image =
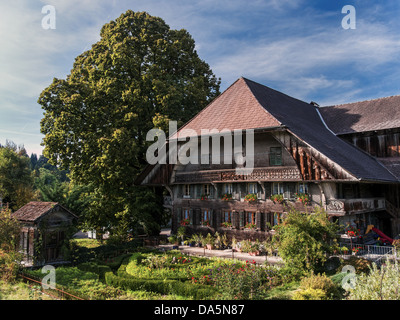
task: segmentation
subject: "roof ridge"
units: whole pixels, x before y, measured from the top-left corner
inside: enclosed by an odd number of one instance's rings
[[[246,86],[248,88],[252,95],[256,100],[259,107],[266,113],[275,119],[279,124],[280,125],[282,125],[282,122],[280,121],[262,105],[260,101],[254,93],[252,89],[250,87],[248,83],[249,82],[251,82],[255,84],[260,85],[273,91],[280,92],[273,89],[261,84],[249,79],[248,79],[244,77],[240,77],[243,79]]]
[[[319,107],[322,108],[327,108],[338,107],[346,105],[362,103],[376,101],[385,99],[396,98],[396,97],[400,98],[400,94],[398,95],[393,95],[385,97],[381,97],[377,98],[369,99],[358,101],[351,102],[338,104],[325,106]]]

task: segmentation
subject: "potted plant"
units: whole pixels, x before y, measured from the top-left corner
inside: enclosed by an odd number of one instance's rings
[[[295,196],[297,201],[301,202],[303,205],[307,205],[311,203],[309,195],[305,193],[296,193]]]
[[[252,223],[247,223],[244,227],[245,229],[249,229],[252,230],[256,229],[256,224]]]
[[[176,236],[177,236],[178,240],[180,240],[183,246],[184,237],[185,239],[186,228],[183,226],[182,226],[178,228]]]
[[[185,226],[189,225],[190,222],[188,218],[181,220],[180,224],[181,226]]]
[[[168,241],[173,245],[173,249],[177,249],[179,245],[179,240],[177,236],[175,235],[170,235],[172,236],[168,237]]]
[[[207,194],[202,194],[200,197],[201,200],[207,200],[209,197],[209,195]]]
[[[222,196],[221,200],[225,201],[229,201],[232,200],[232,194],[226,193]]]
[[[275,195],[271,195],[270,199],[275,203],[283,204],[282,203],[284,202],[284,198],[282,194],[273,194]]]
[[[206,244],[206,248],[209,250],[212,250],[214,247],[215,240],[213,236],[209,233],[208,233],[206,237],[204,239],[204,243]]]
[[[249,248],[249,254],[253,256],[259,256],[260,254],[261,249],[261,245],[259,241],[259,240],[255,240],[257,241],[255,242],[250,243]]]
[[[244,201],[248,202],[249,203],[255,203],[257,200],[257,194],[251,193],[252,194],[247,194],[244,199]]]
[[[348,254],[349,249],[346,247],[344,246],[340,248],[341,252],[344,254]]]
[[[232,223],[230,222],[222,222],[221,226],[227,228],[232,228]]]
[[[210,224],[209,220],[204,220],[202,223],[203,226],[205,226],[209,227],[210,225]]]

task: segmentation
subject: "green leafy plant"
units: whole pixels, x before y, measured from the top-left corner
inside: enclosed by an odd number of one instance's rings
[[[309,205],[311,202],[309,195],[306,193],[297,193],[295,194],[296,200],[297,200],[301,202],[301,203],[305,205]]]
[[[252,223],[248,223],[243,227],[246,229],[256,229],[257,225],[256,227],[256,224]]]
[[[313,270],[315,271],[322,270],[328,254],[333,253],[337,248],[337,232],[338,228],[337,224],[330,221],[328,216],[323,210],[315,209],[313,213],[302,213],[292,209],[287,214],[283,221],[276,230],[273,238],[279,249],[279,254],[283,259],[285,263],[285,269],[294,277],[301,277]]]
[[[275,203],[283,204],[282,203],[284,202],[284,198],[282,194],[273,194],[275,195],[271,195],[270,199]]]
[[[244,199],[244,201],[251,203],[253,203],[257,201],[257,194],[253,193],[249,194],[247,194]]]
[[[233,197],[232,194],[228,193],[226,193],[222,196],[221,200],[224,201],[228,201],[232,200]]]

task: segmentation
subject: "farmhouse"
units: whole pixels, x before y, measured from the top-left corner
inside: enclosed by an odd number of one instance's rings
[[[77,221],[78,217],[58,203],[54,202],[30,202],[12,214],[21,224],[20,249],[24,256],[24,260],[25,264],[32,265],[32,264],[39,265],[61,261],[64,259],[62,247],[65,241],[68,237],[68,231],[74,224]]]
[[[198,163],[158,163],[149,165],[136,179],[135,184],[146,186],[163,187],[167,191],[164,206],[172,212],[172,230],[176,231],[181,224],[185,224],[193,232],[224,232],[239,239],[263,239],[292,206],[303,212],[311,212],[314,207],[321,207],[335,220],[344,225],[350,225],[364,231],[370,225],[393,237],[400,233],[399,189],[400,169],[400,96],[338,106],[320,107],[315,103],[304,102],[245,78],[240,78],[192,119],[167,139],[167,146],[173,142],[180,146],[187,142],[180,139],[182,132],[194,132],[201,138],[211,139],[211,135],[204,137],[205,129],[219,131],[254,130],[253,167],[250,173],[238,174],[237,169],[247,164],[234,161],[215,163],[209,158],[211,154],[199,146]],[[220,159],[249,156],[246,146],[248,140],[242,139],[242,148],[238,149],[234,147],[225,148],[225,141],[221,135],[220,148]]]

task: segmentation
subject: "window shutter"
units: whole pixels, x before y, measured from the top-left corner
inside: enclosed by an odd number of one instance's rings
[[[258,229],[262,229],[262,213],[259,211],[257,211],[256,214],[256,226]]]
[[[222,211],[220,210],[218,210],[216,214],[216,225],[218,228],[221,227],[222,221]]]
[[[193,209],[190,209],[189,212],[189,224],[192,225],[194,224],[194,214]]]
[[[239,214],[239,227],[244,227],[245,213],[244,211],[240,211]]]
[[[232,226],[235,228],[239,228],[239,214],[236,210],[232,211]]]

